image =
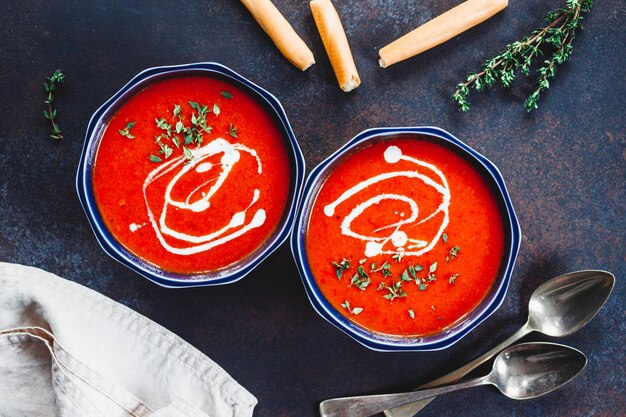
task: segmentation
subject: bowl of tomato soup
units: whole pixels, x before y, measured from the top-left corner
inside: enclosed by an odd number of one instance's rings
[[[228,68],[216,63],[198,63],[186,65],[151,68],[140,73],[97,110],[90,120],[77,176],[77,188],[81,203],[99,243],[109,255],[149,279],[163,286],[178,287],[225,284],[243,278],[286,239],[292,227],[304,173],[304,159],[281,103],[273,95]]]
[[[314,169],[305,183],[301,205],[291,239],[292,251],[308,296],[315,310],[324,318],[368,348],[384,351],[422,351],[443,349],[458,341],[496,310],[504,299],[520,243],[520,228],[501,174],[493,163],[444,130],[432,127],[374,128],[362,132]]]

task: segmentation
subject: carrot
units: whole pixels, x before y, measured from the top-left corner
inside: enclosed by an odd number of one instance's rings
[[[508,0],[468,0],[438,16],[382,48],[379,52],[380,58],[379,62],[381,67],[385,68],[396,63],[414,56],[438,45],[465,31],[491,17],[508,6]]]
[[[314,57],[311,51],[280,12],[270,0],[240,0],[250,12],[261,27],[272,40],[286,59],[299,69],[303,71],[315,63]]]

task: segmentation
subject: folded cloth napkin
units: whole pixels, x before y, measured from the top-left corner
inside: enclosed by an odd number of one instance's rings
[[[208,357],[166,329],[126,307],[92,290],[36,268],[0,262],[0,417],[119,417],[196,417],[250,417],[257,400]]]

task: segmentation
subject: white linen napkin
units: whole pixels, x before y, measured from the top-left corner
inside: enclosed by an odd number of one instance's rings
[[[92,290],[39,269],[0,262],[0,417],[92,417],[242,417],[251,416],[257,400],[208,357],[166,329],[128,308]]]

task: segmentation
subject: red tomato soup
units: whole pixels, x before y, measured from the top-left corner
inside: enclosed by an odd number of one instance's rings
[[[98,147],[93,172],[93,187],[97,205],[105,224],[120,244],[142,259],[167,271],[185,274],[217,271],[243,260],[263,244],[272,234],[282,219],[289,193],[290,181],[290,162],[281,133],[271,116],[247,93],[219,79],[202,76],[168,78],[150,85],[127,100],[110,120]]]
[[[371,145],[343,158],[326,179],[317,196],[310,216],[306,238],[307,258],[317,284],[330,304],[350,320],[372,331],[389,335],[420,336],[437,333],[459,322],[480,303],[490,290],[498,273],[503,253],[504,239],[503,223],[497,202],[489,186],[468,161],[444,146],[422,139],[397,138]]]

